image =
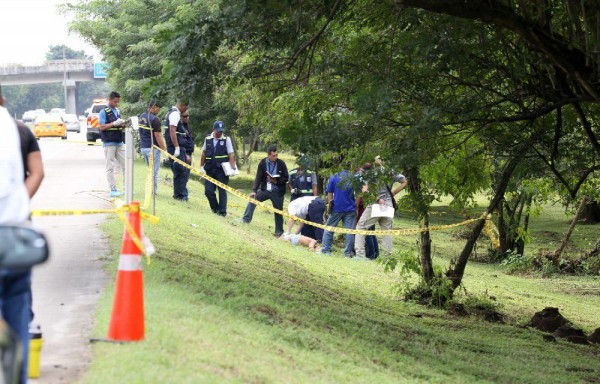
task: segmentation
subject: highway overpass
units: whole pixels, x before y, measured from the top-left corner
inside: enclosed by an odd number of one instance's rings
[[[78,83],[88,81],[104,81],[104,79],[94,78],[94,61],[90,60],[54,60],[35,66],[25,66],[16,64],[0,66],[0,84],[5,85],[20,85],[50,83],[62,83],[66,90],[66,113],[76,113],[76,95]]]

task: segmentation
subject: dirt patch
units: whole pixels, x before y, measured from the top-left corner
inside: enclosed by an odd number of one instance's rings
[[[589,342],[584,332],[580,329],[574,328],[568,325],[562,326],[555,330],[553,334],[556,337],[565,339],[573,343],[586,345],[590,343]]]
[[[600,328],[597,328],[588,338],[589,341],[593,343],[600,344]]]
[[[560,327],[569,324],[570,322],[560,314],[558,308],[546,307],[541,312],[536,312],[530,321],[529,325],[541,331],[551,333],[555,331]]]

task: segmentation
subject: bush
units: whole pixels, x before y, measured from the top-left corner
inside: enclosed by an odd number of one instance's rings
[[[534,261],[532,257],[525,255],[517,254],[513,252],[506,252],[506,255],[504,259],[501,264],[508,267],[507,270],[508,273],[525,273],[530,272],[535,269],[534,265]]]

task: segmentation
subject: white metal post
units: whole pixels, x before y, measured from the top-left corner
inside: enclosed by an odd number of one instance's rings
[[[134,168],[133,164],[134,158],[134,149],[133,128],[130,126],[125,127],[126,154],[125,173],[125,190],[126,204],[130,204],[133,200],[133,190]]]

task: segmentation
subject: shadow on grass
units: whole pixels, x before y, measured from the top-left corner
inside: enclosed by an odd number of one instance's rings
[[[466,381],[527,382],[546,380],[553,382],[587,381],[600,375],[599,350],[572,345],[544,343],[540,335],[533,331],[486,323],[475,319],[456,318],[442,312],[399,302],[390,298],[326,276],[337,272],[328,265],[323,265],[323,270],[312,271],[295,260],[293,255],[279,255],[271,250],[248,246],[246,251],[240,253],[238,244],[224,244],[211,255],[203,255],[198,252],[171,252],[168,257],[156,254],[156,259],[165,264],[166,282],[182,285],[201,296],[203,300],[227,310],[247,321],[270,327],[278,339],[298,349],[338,354],[358,364],[400,375],[406,379]],[[593,357],[585,363],[581,363],[581,355]],[[577,366],[582,369],[564,369]]]

